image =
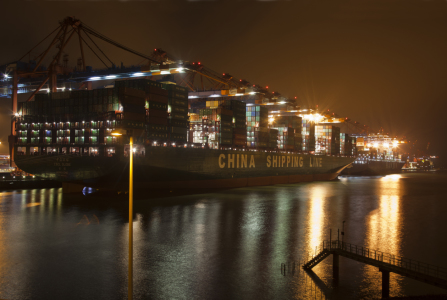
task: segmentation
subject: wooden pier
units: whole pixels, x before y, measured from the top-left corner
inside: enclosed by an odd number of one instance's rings
[[[334,280],[338,281],[339,275],[339,256],[343,256],[361,262],[377,267],[382,274],[382,298],[389,298],[389,278],[391,272],[417,280],[442,288],[447,289],[447,269],[428,264],[375,250],[351,244],[337,240],[335,241],[324,241],[320,248],[312,258],[304,262],[302,266],[304,270],[310,270],[319,263],[329,256],[333,254],[333,272]]]

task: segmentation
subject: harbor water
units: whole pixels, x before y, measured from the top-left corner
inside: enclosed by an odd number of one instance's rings
[[[159,198],[140,199],[134,202],[134,299],[379,299],[381,295],[381,273],[374,267],[340,257],[340,278],[338,283],[333,282],[331,256],[316,266],[310,274],[296,267],[294,274],[281,274],[281,264],[291,262],[296,264],[315,254],[315,250],[324,240],[328,240],[331,228],[333,241],[344,226],[343,241],[447,268],[447,184],[447,173],[416,173],[371,177],[342,177],[334,181],[233,189],[211,193]],[[127,299],[128,237],[128,204],[126,200],[92,196],[65,196],[60,189],[35,189],[0,192],[0,299]],[[405,296],[447,294],[447,291],[391,273],[390,296]]]

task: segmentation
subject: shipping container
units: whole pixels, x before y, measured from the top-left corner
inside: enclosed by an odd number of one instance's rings
[[[118,92],[119,95],[122,96],[130,96],[140,98],[145,98],[146,94],[145,91],[142,91],[134,88],[124,87],[119,87]]]
[[[167,104],[169,98],[167,96],[155,94],[150,94],[146,95],[146,101],[150,101],[154,102],[165,103]]]
[[[187,140],[187,136],[186,134],[182,135],[184,134],[171,133],[169,137],[170,140],[173,141],[182,142],[186,142]]]
[[[145,115],[145,114],[136,113],[128,112],[123,112],[123,120],[141,121],[144,121],[146,116]]]
[[[168,104],[177,106],[186,107],[187,109],[188,105],[188,100],[180,99],[168,98]]]
[[[146,135],[147,138],[150,139],[154,139],[167,140],[168,138],[168,133],[166,132],[152,132],[148,131]]]
[[[183,114],[175,113],[171,113],[171,114],[170,118],[173,119],[183,120],[187,121],[188,120],[188,116]]]
[[[187,130],[187,128],[175,127],[170,127],[169,131],[172,133],[184,135],[186,136],[188,128]]]
[[[122,105],[123,109],[123,112],[128,112],[145,115],[146,113],[144,106],[123,103]],[[98,105],[98,110],[101,111],[107,111],[107,109],[105,109],[100,105]],[[102,108],[99,110],[100,106]]]
[[[168,116],[168,115],[167,111],[160,110],[156,109],[147,109],[146,111],[146,115],[150,117],[158,117],[167,118]]]
[[[188,114],[188,110],[187,107],[186,107],[171,105],[170,108],[170,112],[175,113],[183,114],[186,115]]]
[[[146,99],[146,103],[145,108],[148,109],[156,109],[160,110],[167,111],[167,107],[168,107],[167,103],[168,102],[164,103],[153,101],[147,101]]]
[[[163,125],[167,126],[168,124],[168,119],[163,117],[157,117],[150,116],[146,117],[146,122],[149,124]]]
[[[170,119],[169,118],[169,122],[170,126],[176,127],[189,128],[189,122],[186,120]]]
[[[168,97],[168,91],[162,88],[162,84],[160,84],[160,87],[154,86],[148,84],[145,88],[146,93],[149,97],[154,96],[162,96],[163,98]]]
[[[121,104],[129,104],[136,105],[144,107],[145,106],[145,102],[144,98],[137,97],[133,96],[125,95],[120,95],[119,98],[119,102],[120,100]]]

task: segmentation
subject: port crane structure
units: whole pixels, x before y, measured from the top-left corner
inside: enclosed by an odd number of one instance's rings
[[[149,55],[130,48],[102,34],[74,17],[67,17],[42,40],[16,61],[0,66],[0,72],[4,74],[0,81],[0,97],[12,98],[12,105],[11,134],[8,139],[10,146],[10,154],[14,146],[17,111],[18,94],[27,94],[27,101],[31,101],[36,93],[45,91],[51,93],[67,89],[92,89],[92,82],[120,79],[149,78],[161,76],[164,81],[175,81],[193,91],[204,90],[222,90],[222,95],[233,96],[239,96],[261,94],[266,100],[260,105],[285,105],[289,108],[288,113],[299,114],[315,114],[319,115],[318,110],[299,110],[297,100],[284,97],[278,92],[270,92],[268,88],[242,79],[237,79],[228,73],[218,73],[205,66],[200,62],[183,61],[174,57],[162,49],[156,49]],[[143,59],[140,65],[128,67],[122,65],[118,68],[98,44],[99,40]],[[367,127],[360,126],[357,122],[352,122],[346,118],[341,118],[323,112],[318,120],[321,123],[337,123],[346,122],[363,132],[367,132]],[[77,39],[80,55],[75,68],[69,67],[67,50],[69,43]],[[87,47],[105,67],[101,69],[94,69],[87,65],[85,51]],[[43,52],[31,59],[31,53],[50,39]],[[29,62],[21,61],[28,56]],[[45,68],[44,61],[50,61]]]

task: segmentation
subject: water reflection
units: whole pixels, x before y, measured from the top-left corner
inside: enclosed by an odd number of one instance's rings
[[[331,256],[314,268],[315,274],[303,274],[292,277],[282,276],[280,272],[281,262],[302,260],[305,256],[314,254],[316,246],[329,237],[331,227],[334,240],[343,220],[347,220],[345,227],[349,242],[392,253],[418,258],[421,254],[407,248],[403,236],[405,232],[416,232],[422,243],[432,243],[433,247],[442,249],[442,241],[428,238],[423,229],[410,220],[409,214],[418,208],[419,223],[429,220],[442,227],[446,205],[442,200],[447,190],[433,191],[431,205],[441,208],[423,211],[423,196],[413,197],[415,185],[405,184],[407,177],[388,176],[381,178],[351,179],[340,181],[239,189],[216,193],[135,202],[133,226],[134,230],[134,298],[147,299],[307,299],[329,296],[333,299],[368,299],[380,297],[381,275],[378,270],[347,259],[339,261],[342,272],[339,286],[332,286],[332,261]],[[62,194],[62,189],[48,189],[0,193],[0,298],[11,299],[45,298],[62,299],[124,299],[127,293],[128,221],[128,203],[87,197],[71,200]],[[402,295],[408,293],[408,280],[391,276],[391,296]]]
[[[324,208],[326,197],[328,196],[328,192],[327,187],[318,185],[312,185],[309,189],[309,205],[310,207],[308,217],[308,226],[309,228],[307,240],[308,242],[308,249],[309,253],[315,254],[315,247],[320,246],[323,240],[322,235],[323,235],[324,225],[325,212]]]
[[[380,192],[378,209],[372,211],[369,215],[367,242],[369,247],[377,249],[381,246],[382,247],[381,251],[397,254],[400,253],[401,236],[400,235],[401,230],[400,225],[400,206],[401,200],[399,175],[387,176],[379,180],[377,188],[378,188]]]
[[[366,237],[365,241],[368,248],[396,255],[401,255],[402,235],[403,231],[401,221],[401,214],[400,207],[402,199],[401,188],[401,175],[389,175],[379,179],[377,182],[377,190],[376,194],[379,195],[378,204],[378,208],[374,210],[367,216],[366,223]],[[374,278],[373,282],[377,282],[372,288],[379,292],[381,289],[381,273],[377,269],[370,266],[364,266],[365,272],[369,278]],[[390,283],[391,292],[390,296],[397,296],[401,295],[402,289],[401,283],[402,277],[392,275]]]

